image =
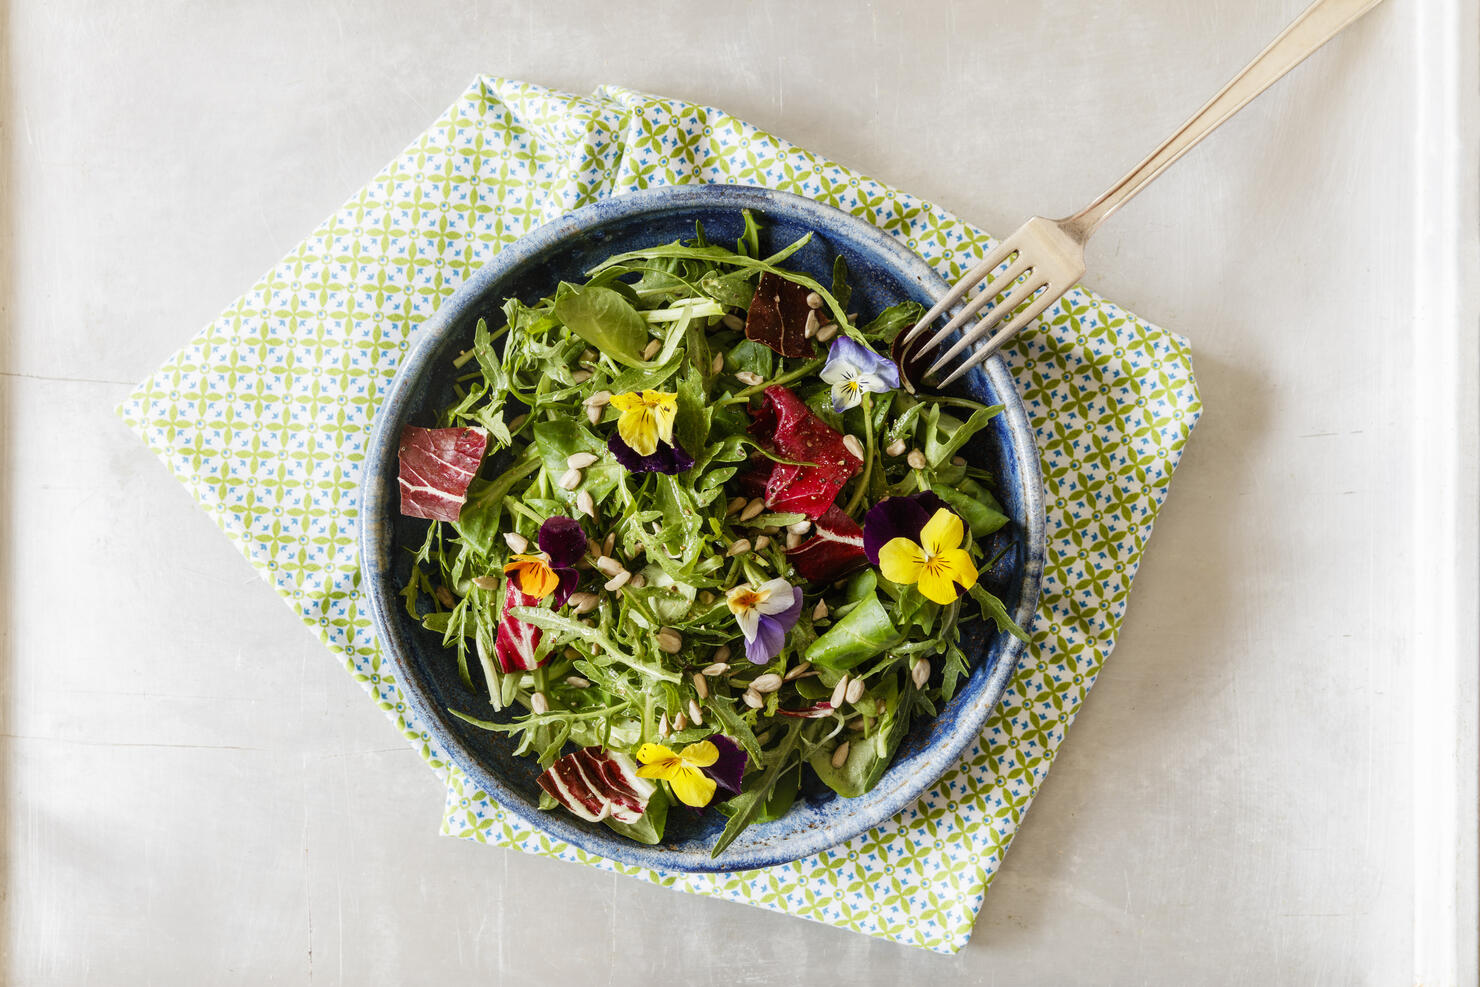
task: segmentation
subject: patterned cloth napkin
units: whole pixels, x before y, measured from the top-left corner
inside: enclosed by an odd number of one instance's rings
[[[884,826],[820,856],[759,871],[714,875],[664,873],[621,865],[552,840],[501,809],[454,767],[407,708],[378,652],[360,587],[355,538],[361,447],[383,392],[419,327],[465,278],[521,234],[597,198],[659,184],[699,182],[760,185],[800,193],[863,217],[906,242],[952,281],[992,243],[986,235],[934,206],[805,151],[715,109],[608,86],[586,98],[509,80],[481,79],[404,152],[129,397],[119,411],[302,619],[312,626],[449,787],[442,832],[615,871],[681,890],[729,898],[945,953],[965,945],[991,879],[1115,639],[1137,564],[1200,406],[1186,342],[1081,289],[1072,291],[1006,353],[1035,431],[1046,489],[1048,556],[1032,648],[976,747],[919,802]]]

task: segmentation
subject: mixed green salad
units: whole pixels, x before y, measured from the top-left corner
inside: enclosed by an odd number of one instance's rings
[[[848,798],[875,786],[911,724],[949,702],[970,665],[959,643],[962,622],[980,617],[1021,638],[1023,633],[977,577],[989,565],[982,540],[1007,522],[985,472],[961,451],[1000,409],[953,396],[913,393],[887,354],[895,337],[924,314],[916,302],[900,302],[861,326],[850,313],[849,273],[840,257],[826,285],[785,266],[811,234],[766,257],[756,223],[748,213],[733,250],[704,236],[614,256],[533,306],[509,298],[501,326],[479,321],[471,349],[457,356],[455,396],[428,428],[407,426],[400,445],[402,512],[430,520],[402,594],[411,616],[441,636],[464,684],[488,699],[452,713],[482,729],[507,735],[541,767],[542,807],[596,821],[645,844],[661,842],[670,806],[721,812],[729,819],[712,851],[718,856],[747,826],[783,815],[801,791],[819,783]]]

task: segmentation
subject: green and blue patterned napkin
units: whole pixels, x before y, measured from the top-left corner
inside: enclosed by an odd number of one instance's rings
[[[884,826],[820,856],[760,871],[715,875],[668,874],[620,865],[551,840],[503,811],[448,761],[407,709],[376,647],[359,584],[355,532],[361,448],[383,391],[418,328],[469,275],[524,232],[598,198],[658,184],[710,182],[760,185],[800,193],[866,218],[908,244],[953,281],[992,243],[986,235],[934,206],[766,134],[716,109],[608,86],[585,98],[508,80],[480,79],[414,143],[130,396],[119,411],[303,620],[312,626],[449,787],[442,832],[625,873],[673,888],[745,902],[945,953],[964,946],[997,867],[1114,641],[1142,551],[1200,407],[1186,342],[1081,289],[1072,291],[1006,353],[1036,433],[1046,490],[1049,543],[1041,607],[1032,629],[1035,644],[975,748],[918,803]]]

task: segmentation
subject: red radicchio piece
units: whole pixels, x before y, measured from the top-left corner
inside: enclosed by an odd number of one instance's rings
[[[528,671],[539,667],[535,657],[541,638],[541,629],[516,618],[510,613],[512,608],[520,606],[536,606],[539,602],[539,598],[522,593],[510,579],[506,584],[505,597],[495,643],[495,654],[503,672]]]
[[[407,425],[402,431],[398,445],[400,505],[402,515],[441,521],[456,521],[466,500],[468,487],[475,476],[487,446],[488,434],[478,427],[430,429]]]
[[[544,791],[578,817],[594,823],[609,817],[618,822],[631,824],[639,821],[656,787],[654,782],[637,776],[635,763],[624,753],[607,751],[599,747],[587,747],[558,759],[536,779]]]
[[[844,511],[834,505],[815,521],[815,533],[798,547],[787,550],[787,557],[802,576],[814,583],[830,582],[864,567],[868,561],[864,548],[864,532]]]
[[[815,343],[804,334],[808,317],[813,311],[806,300],[810,291],[806,287],[766,271],[760,277],[745,321],[745,334],[748,339],[760,342],[786,357],[813,358],[816,352]]]
[[[833,710],[831,703],[824,701],[812,706],[798,710],[776,709],[779,715],[795,718],[820,718],[830,715]]]
[[[843,442],[843,436],[814,414],[796,395],[784,386],[774,385],[765,389],[763,405],[755,414],[749,431],[763,442],[768,442],[783,458],[816,464],[808,466],[796,466],[774,463],[766,485],[766,505],[776,512],[800,512],[815,520],[829,509],[846,482],[862,468],[862,460],[848,451]]]

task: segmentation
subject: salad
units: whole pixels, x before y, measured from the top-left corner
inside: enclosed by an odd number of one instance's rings
[[[534,305],[507,299],[501,327],[479,321],[471,348],[457,356],[455,394],[430,427],[407,426],[399,448],[402,513],[430,520],[402,593],[410,616],[441,636],[465,686],[488,701],[452,713],[479,728],[512,736],[517,752],[538,760],[542,808],[574,814],[647,844],[661,842],[669,811],[720,811],[729,818],[712,851],[717,856],[749,825],[782,816],[803,790],[859,796],[877,784],[913,720],[935,715],[970,669],[959,640],[963,621],[990,619],[999,631],[1025,637],[978,576],[992,565],[984,541],[1006,523],[986,470],[962,456],[965,445],[1001,410],[958,397],[913,392],[885,352],[924,312],[908,300],[859,325],[851,314],[848,270],[840,257],[827,285],[785,266],[811,235],[762,257],[759,228],[749,213],[733,250],[704,236],[614,256]]]

